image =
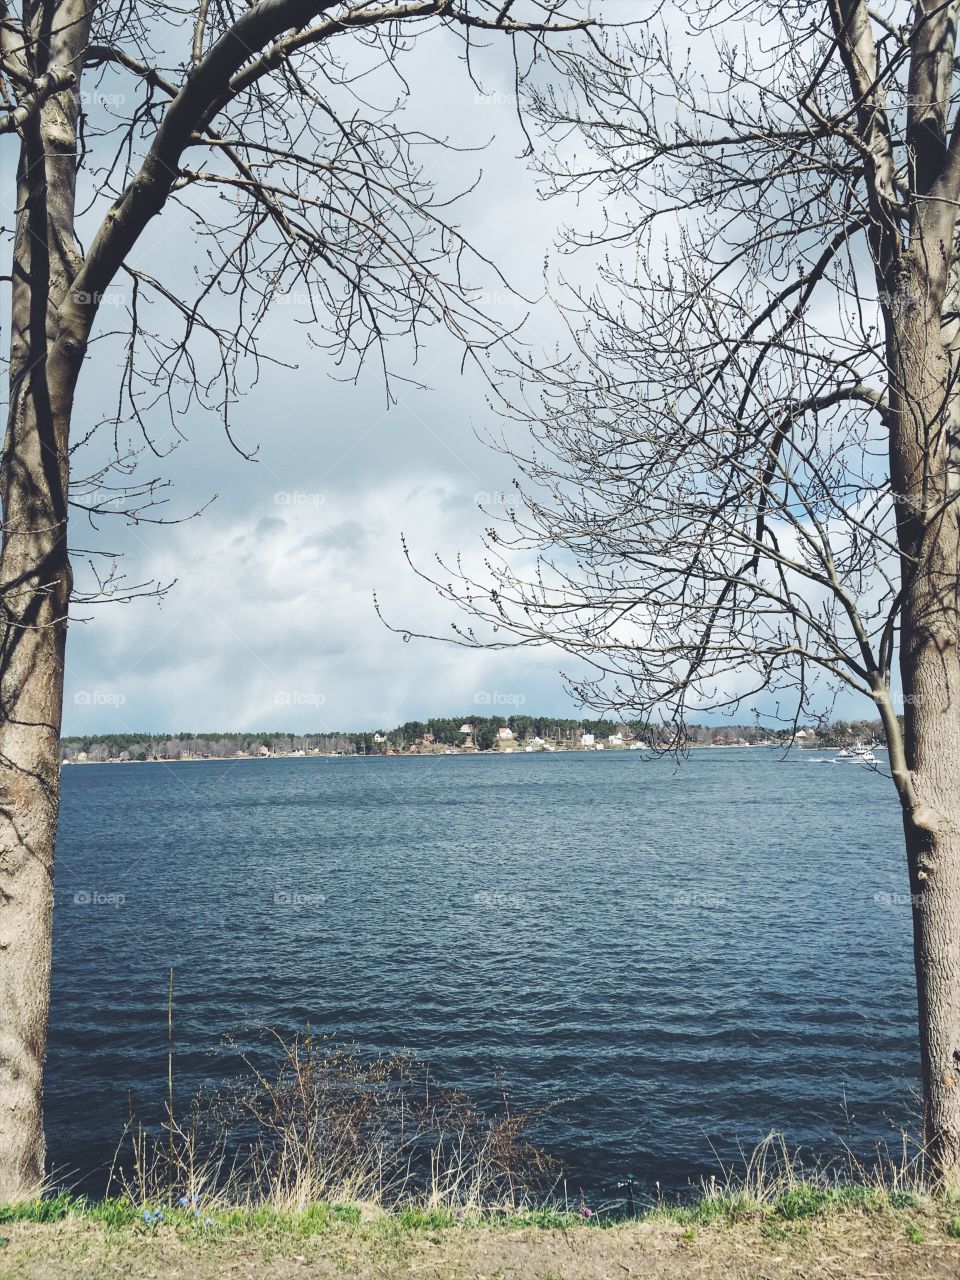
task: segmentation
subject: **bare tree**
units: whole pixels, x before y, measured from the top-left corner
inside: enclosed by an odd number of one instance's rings
[[[487,534],[489,579],[454,566],[428,576],[473,618],[455,634],[458,643],[555,644],[589,665],[574,687],[589,704],[661,718],[679,744],[688,710],[748,705],[757,692],[775,691],[786,716],[816,713],[833,690],[852,689],[872,700],[885,728],[892,776],[902,808],[913,910],[927,1154],[938,1179],[960,1187],[960,532],[960,263],[957,252],[960,187],[960,89],[956,3],[789,2],[680,0],[623,47],[621,63],[582,64],[571,83],[538,93],[535,107],[548,140],[541,157],[548,191],[601,194],[608,214],[602,227],[566,236],[567,250],[590,250],[595,281],[565,294],[572,353],[545,370],[528,359],[518,413],[534,427],[531,447],[503,444],[521,464],[516,509]]]
[[[191,18],[177,5],[75,0],[26,0],[19,8],[0,2],[0,129],[19,150],[10,275],[12,325],[9,414],[2,460],[3,535],[0,567],[0,1201],[34,1194],[43,1177],[42,1074],[48,1013],[54,843],[59,797],[58,751],[67,618],[73,587],[67,523],[70,505],[92,521],[118,512],[133,520],[157,518],[160,479],[139,480],[142,459],[160,451],[151,435],[157,411],[168,410],[173,430],[185,409],[211,408],[228,424],[242,369],[258,367],[257,327],[277,296],[298,285],[309,297],[315,334],[326,331],[336,361],[386,360],[389,340],[441,324],[472,354],[500,337],[473,305],[480,265],[451,223],[425,172],[445,138],[404,131],[396,109],[412,90],[403,77],[404,55],[431,29],[457,40],[467,75],[477,41],[501,40],[519,83],[536,67],[565,73],[575,59],[575,45],[594,25],[578,0],[265,0],[247,6],[201,0]],[[75,394],[84,369],[103,351],[102,381],[120,351],[116,414],[71,432]],[[119,274],[129,290],[120,325],[105,326],[103,304]],[[371,77],[393,75],[393,100],[378,109],[368,101]],[[92,588],[93,598],[136,593],[109,569]],[[179,210],[189,221],[160,242],[146,228]],[[80,446],[91,447],[107,435],[87,472],[76,462]]]

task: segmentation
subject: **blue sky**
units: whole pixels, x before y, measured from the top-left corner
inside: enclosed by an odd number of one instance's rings
[[[192,410],[176,423],[185,438],[166,458],[148,463],[170,482],[168,513],[180,516],[218,496],[199,518],[167,527],[110,522],[99,534],[74,524],[73,547],[100,546],[122,554],[128,582],[177,580],[163,598],[75,608],[69,634],[64,733],[201,728],[373,728],[415,717],[466,712],[488,696],[531,710],[575,714],[558,673],[558,653],[472,653],[438,644],[404,641],[384,627],[373,610],[374,590],[395,622],[428,632],[448,632],[452,614],[408,569],[401,552],[401,532],[421,559],[461,552],[477,564],[485,518],[478,504],[494,505],[513,477],[510,464],[476,437],[503,427],[478,371],[462,367],[454,342],[436,330],[428,332],[415,374],[429,390],[400,390],[398,404],[388,407],[378,370],[369,367],[355,384],[341,381],[330,357],[309,343],[304,302],[295,296],[276,304],[261,333],[263,345],[297,368],[269,367],[236,406],[232,430],[244,449],[258,451],[251,463],[232,450],[215,418]],[[445,128],[458,147],[486,149],[444,157],[440,190],[461,188],[483,170],[480,186],[458,206],[456,219],[472,242],[500,266],[520,293],[538,298],[563,209],[540,202],[515,113],[510,68],[498,58],[485,60],[484,94],[478,94],[455,55],[433,48],[412,53],[404,69],[413,84],[410,118],[427,120],[442,101]],[[80,389],[75,432],[111,409],[120,352],[107,341],[93,348]],[[151,270],[175,281],[192,248],[190,220],[164,212],[144,251]],[[491,314],[511,325],[523,311],[492,274],[474,279]],[[545,349],[560,337],[549,303],[539,305],[528,327],[530,339]],[[119,277],[100,319],[107,329],[128,303],[129,288]],[[163,449],[177,438],[158,411],[150,425]],[[398,344],[394,362],[403,374],[410,353]],[[84,579],[84,556],[74,554],[79,578]]]
[[[171,483],[169,515],[184,515],[217,497],[200,517],[168,527],[113,523],[99,533],[74,524],[73,547],[98,546],[121,554],[127,581],[174,583],[161,599],[75,608],[69,632],[64,733],[198,729],[366,729],[497,705],[548,714],[580,715],[558,672],[572,667],[557,651],[478,652],[425,641],[404,642],[376,618],[373,593],[396,624],[435,634],[448,632],[454,616],[405,565],[400,535],[423,564],[435,554],[482,566],[483,505],[494,508],[514,477],[510,462],[477,438],[510,427],[489,403],[487,383],[440,330],[427,332],[416,369],[408,368],[409,349],[396,345],[393,364],[428,384],[428,390],[400,389],[398,404],[387,406],[380,374],[371,366],[349,383],[310,338],[303,301],[294,296],[278,299],[261,332],[262,345],[296,368],[267,367],[234,408],[233,432],[244,449],[257,451],[252,463],[232,449],[215,417],[191,409],[171,427],[158,412],[149,427],[167,456],[148,464]],[[410,121],[436,128],[437,103],[442,105],[442,125],[463,154],[437,153],[440,192],[461,189],[483,173],[476,189],[458,205],[456,218],[469,240],[500,267],[519,294],[535,299],[525,336],[544,357],[562,340],[562,327],[544,293],[546,280],[586,278],[587,262],[559,258],[555,248],[561,221],[597,226],[603,209],[586,197],[577,204],[540,200],[514,107],[511,68],[501,57],[477,55],[484,93],[471,83],[453,49],[431,41],[409,54],[403,69],[412,86]],[[142,262],[172,286],[185,285],[194,238],[189,219],[167,210],[138,250]],[[74,435],[112,410],[121,351],[108,339],[93,348],[79,393]],[[472,279],[491,315],[512,326],[524,310],[491,273],[479,268]],[[129,302],[129,289],[120,278],[100,319],[107,330]],[[85,557],[74,554],[81,583]],[[869,711],[850,702],[848,714]]]

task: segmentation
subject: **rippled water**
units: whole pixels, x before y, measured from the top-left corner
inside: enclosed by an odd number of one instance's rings
[[[165,1092],[167,969],[176,970],[177,1080],[183,1097],[226,1070],[218,1038],[256,1025],[327,1030],[374,1051],[407,1048],[428,1059],[441,1080],[492,1097],[494,1071],[503,1069],[515,1097],[530,1104],[562,1099],[537,1134],[568,1166],[573,1184],[598,1190],[626,1172],[671,1189],[713,1172],[775,1128],[822,1156],[848,1145],[863,1155],[913,1117],[918,1068],[907,886],[898,811],[890,782],[859,765],[816,765],[810,752],[784,761],[772,750],[700,750],[679,766],[632,753],[246,761],[65,768],[58,854],[53,1010],[48,1065],[47,1118],[51,1164],[99,1192],[132,1098],[139,1112],[159,1117]]]

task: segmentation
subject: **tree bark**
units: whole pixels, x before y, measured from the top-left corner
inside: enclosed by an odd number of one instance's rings
[[[3,528],[0,550],[0,999],[0,1202],[35,1196],[44,1178],[42,1083],[49,1006],[53,888],[53,859],[59,799],[59,747],[67,615],[72,583],[67,545],[68,430],[82,346],[64,335],[60,314],[80,263],[74,233],[78,94],[74,87],[50,97],[23,125],[18,173],[11,325],[10,405],[0,475]],[[85,3],[61,4],[58,23],[37,45],[38,72],[64,67],[78,76],[87,38],[89,10]]]
[[[905,749],[915,791],[913,804],[903,811],[913,909],[914,943],[925,1110],[924,1120],[927,1160],[936,1181],[960,1189],[960,785],[960,666],[956,620],[956,562],[949,591],[954,604],[945,604],[943,584],[938,589],[927,582],[912,592],[903,618],[901,667],[905,694]],[[956,535],[956,512],[949,517]]]
[[[919,770],[918,781],[922,783],[922,817],[906,812],[904,820],[913,907],[914,943],[924,1101],[924,1138],[926,1162],[934,1182],[953,1189],[960,1188],[960,806],[954,782],[952,795],[939,785],[950,768],[945,764]],[[933,744],[933,735],[922,730],[914,735]],[[959,756],[954,753],[954,774]]]
[[[904,696],[904,749],[909,782],[900,788],[912,900],[924,1106],[925,1148],[928,1167],[936,1183],[960,1189],[960,784],[960,532],[955,495],[958,477],[951,439],[958,408],[951,358],[941,326],[949,258],[942,252],[905,265],[891,322],[891,476],[897,509],[903,595],[901,615],[900,666]]]

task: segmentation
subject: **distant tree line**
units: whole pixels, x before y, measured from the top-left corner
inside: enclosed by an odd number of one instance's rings
[[[277,730],[250,732],[110,733],[63,737],[60,758],[73,761],[84,755],[90,761],[139,761],[188,757],[229,758],[241,754],[258,755],[262,748],[277,754],[321,752],[351,755],[384,754],[432,745],[443,747],[462,746],[468,737],[463,726],[471,725],[470,741],[479,750],[488,750],[496,745],[500,728],[508,726],[517,742],[539,739],[554,746],[574,746],[584,734],[591,734],[599,743],[620,732],[655,747],[658,741],[658,729],[649,722],[545,717],[518,714],[505,717],[449,717],[407,722],[395,728],[369,732],[337,731],[297,734]],[[769,730],[757,725],[693,725],[686,726],[686,740],[691,746],[749,744],[792,739],[793,728]],[[805,731],[826,745],[843,745],[855,740],[884,741],[880,720],[822,723]]]

